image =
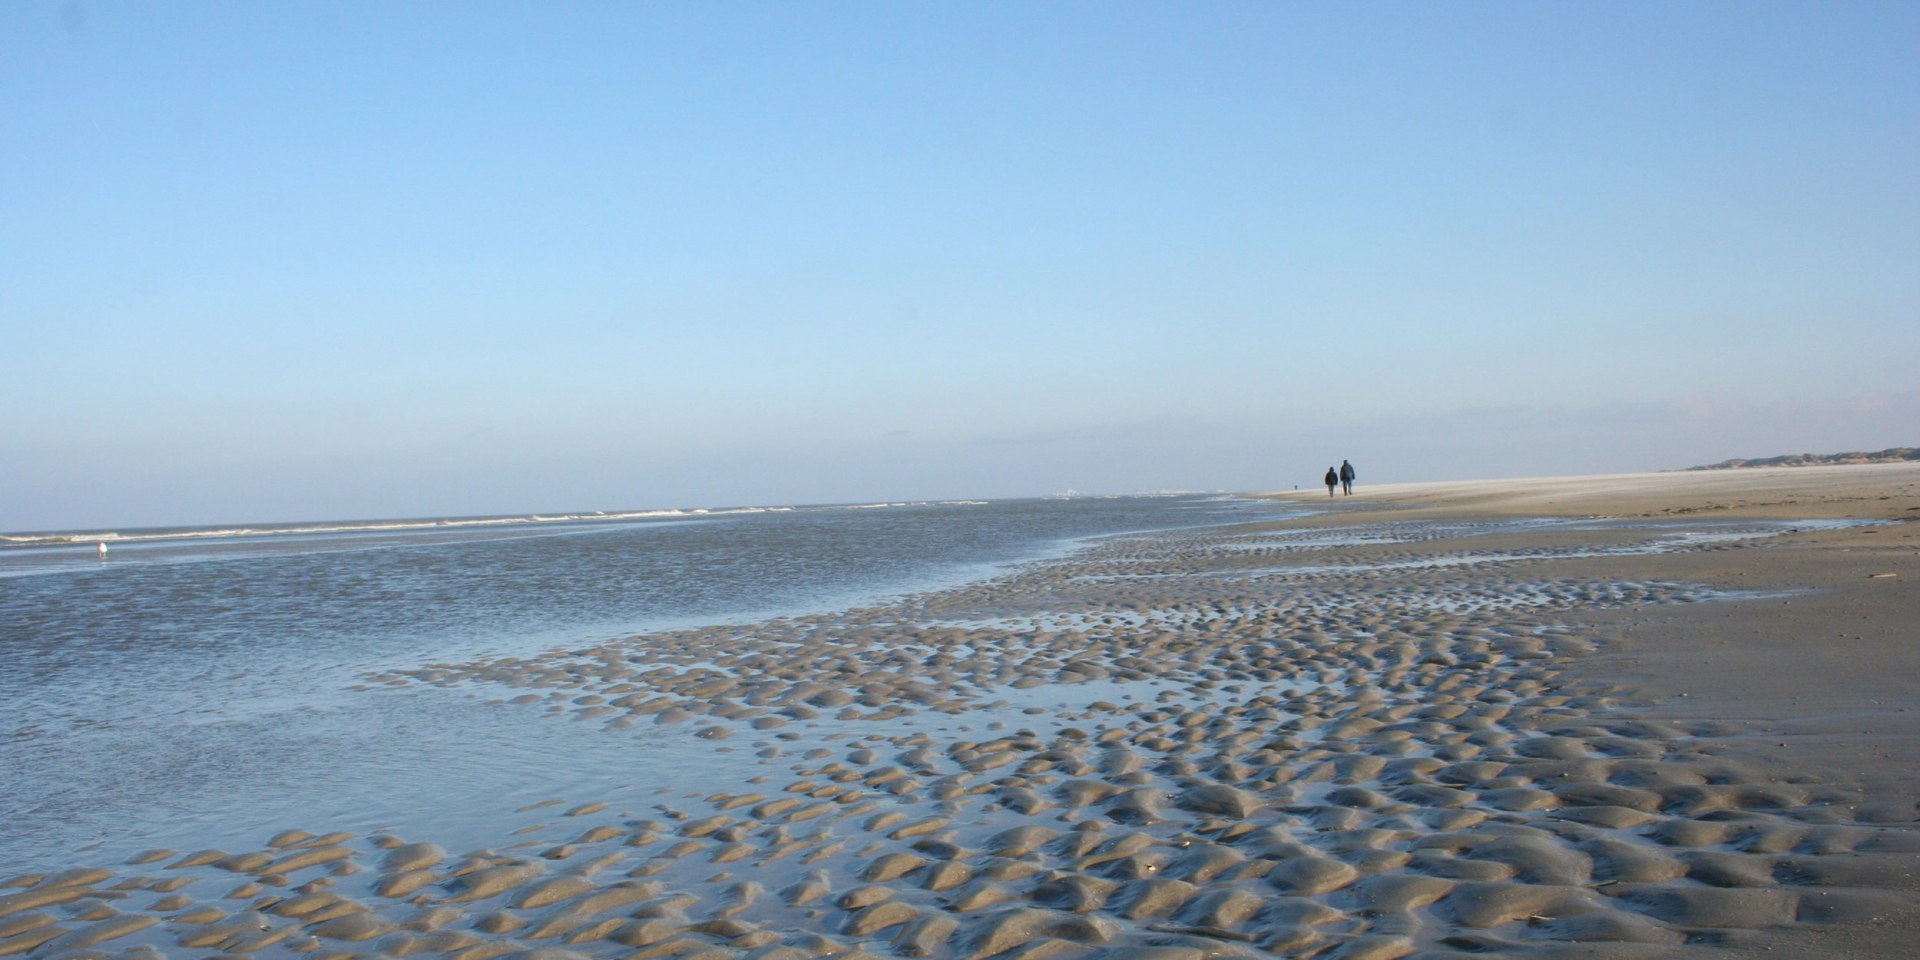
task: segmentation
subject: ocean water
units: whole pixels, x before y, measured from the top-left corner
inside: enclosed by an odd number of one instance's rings
[[[657,630],[835,610],[987,578],[1011,564],[1064,553],[1088,537],[1261,519],[1295,508],[1216,497],[1173,496],[894,504],[754,510],[308,524],[0,537],[0,824],[0,865],[26,870],[110,861],[144,847],[253,849],[277,829],[430,832],[442,842],[497,839],[503,810],[568,795],[607,801],[741,768],[733,749],[678,734],[616,737],[527,708],[498,707],[472,691],[429,688],[353,690],[370,672],[498,655],[525,656]]]

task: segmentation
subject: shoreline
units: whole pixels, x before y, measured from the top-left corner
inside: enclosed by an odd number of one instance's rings
[[[1911,622],[1916,526],[1783,525],[1795,519],[1892,519],[1920,506],[1920,470],[1825,477],[1797,468],[1793,479],[1678,487],[1674,475],[1367,489],[1311,517],[1110,537],[999,577],[856,609],[645,635],[576,649],[387,671],[369,684],[462,697],[563,728],[603,764],[635,763],[627,789],[513,805],[512,828],[463,851],[460,829],[340,831],[338,823],[293,824],[255,849],[145,852],[118,866],[91,863],[0,880],[0,956],[152,960],[182,948],[284,960],[378,954],[469,960],[877,960],[1205,960],[1280,956],[1357,960],[1524,957],[1902,956],[1913,936],[1920,845],[1907,726],[1915,700],[1901,624]],[[713,765],[652,769],[647,743],[671,741]],[[1827,637],[1844,621],[1854,657],[1834,655]]]
[[[188,847],[256,842],[294,821],[365,834],[378,827],[418,833],[433,817],[408,813],[416,808],[459,819],[458,828],[441,830],[442,841],[474,844],[495,839],[482,825],[503,821],[502,834],[523,825],[510,816],[490,817],[485,798],[511,797],[513,808],[552,795],[632,794],[632,786],[599,773],[636,760],[711,773],[713,747],[680,734],[637,744],[642,726],[620,738],[579,735],[579,728],[547,722],[538,709],[497,706],[523,691],[391,689],[365,681],[369,674],[499,658],[534,660],[649,635],[707,630],[715,635],[797,617],[830,621],[843,610],[882,607],[916,596],[968,589],[1023,566],[1058,559],[1107,532],[1076,532],[1064,522],[1022,527],[1024,542],[991,542],[977,533],[970,551],[906,545],[889,554],[898,561],[862,583],[846,578],[812,589],[789,590],[756,609],[669,611],[644,620],[583,620],[578,612],[594,598],[576,590],[583,603],[551,604],[551,614],[507,631],[458,606],[488,594],[469,583],[453,608],[417,618],[421,638],[352,650],[332,644],[324,629],[296,658],[213,654],[227,669],[199,680],[136,668],[111,672],[99,682],[121,681],[127,695],[83,700],[93,679],[85,667],[39,682],[27,666],[14,673],[16,723],[0,724],[11,736],[0,757],[19,788],[0,795],[0,808],[18,823],[52,822],[0,836],[0,874],[122,859],[144,847]],[[380,573],[404,577],[414,563],[468,548],[439,541],[394,543],[382,536],[327,557],[385,558]],[[1124,528],[1126,533],[1150,533],[1182,519],[1205,526],[1227,523],[1227,510],[1151,512],[1124,520],[1162,525]],[[111,568],[88,559],[84,578],[180,568],[117,554]],[[547,530],[537,540],[577,550],[610,538]],[[949,517],[948,525],[981,526],[973,505],[910,511]],[[452,597],[452,583],[443,591],[411,590],[393,609],[424,609],[431,593]],[[116,634],[129,624],[95,621],[88,633]],[[845,515],[865,522],[906,512],[869,510]],[[151,578],[116,586],[123,593],[151,592]],[[1235,518],[1282,513],[1267,505],[1233,512]],[[404,772],[415,756],[437,783]],[[724,521],[751,534],[763,518]],[[367,618],[351,625],[376,636],[383,624]],[[201,561],[226,565],[234,559],[216,551]],[[278,548],[295,559],[309,552],[297,544]],[[736,739],[720,749],[754,757]],[[80,696],[62,697],[60,688],[77,681]],[[594,570],[619,571],[622,563],[593,563]],[[658,536],[657,523],[632,535]],[[117,753],[126,760],[88,762]],[[478,622],[489,629],[449,627]],[[501,542],[526,544],[524,534]]]

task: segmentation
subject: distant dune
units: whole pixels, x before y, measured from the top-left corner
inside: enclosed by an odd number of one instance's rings
[[[1756,459],[1731,459],[1708,465],[1684,468],[1688,470],[1716,470],[1741,468],[1886,463],[1920,460],[1920,447],[1897,447],[1874,452],[1852,452],[1829,454],[1795,454]]]

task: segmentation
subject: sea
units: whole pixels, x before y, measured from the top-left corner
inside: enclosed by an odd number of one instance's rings
[[[430,836],[444,844],[490,842],[525,806],[573,799],[635,803],[674,787],[704,788],[749,769],[737,748],[652,729],[616,735],[535,709],[501,705],[501,691],[368,685],[373,673],[503,656],[528,657],[666,630],[835,611],[992,578],[1023,564],[1065,555],[1098,537],[1269,519],[1300,508],[1214,495],[1160,495],[444,518],[0,535],[0,873],[120,863],[140,849],[257,849],[279,829]]]

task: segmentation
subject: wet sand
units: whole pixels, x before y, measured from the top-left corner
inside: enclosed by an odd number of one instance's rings
[[[1615,576],[1673,576],[1721,588],[1781,594],[1758,601],[1592,612],[1578,622],[1608,639],[1602,651],[1569,665],[1569,675],[1628,683],[1639,713],[1682,723],[1718,725],[1715,751],[1750,764],[1775,781],[1817,783],[1844,789],[1860,799],[1848,812],[1867,821],[1911,824],[1920,795],[1920,593],[1920,465],[1879,464],[1825,467],[1773,468],[1451,484],[1409,484],[1360,490],[1340,506],[1353,521],[1365,522],[1372,502],[1395,507],[1394,516],[1606,516],[1643,519],[1868,519],[1884,524],[1807,532],[1769,541],[1761,551],[1689,551],[1627,561],[1593,561],[1578,568]],[[1899,957],[1914,954],[1920,935],[1919,863],[1893,863],[1874,882],[1908,893],[1907,907],[1880,921],[1821,929],[1783,928],[1738,955]]]
[[[1305,520],[1117,538],[982,584],[836,614],[643,636],[532,658],[444,664],[368,678],[368,688],[442,689],[636,744],[633,783],[658,784],[652,804],[569,796],[503,813],[500,835],[483,849],[448,849],[436,835],[345,834],[318,822],[201,851],[158,850],[0,881],[0,955],[39,958],[197,956],[494,958],[990,958],[1422,957],[1907,956],[1913,941],[1920,828],[1916,823],[1914,617],[1920,469],[1905,465],[1367,489]],[[693,772],[656,768],[640,746],[662,737],[708,741],[719,765]]]

